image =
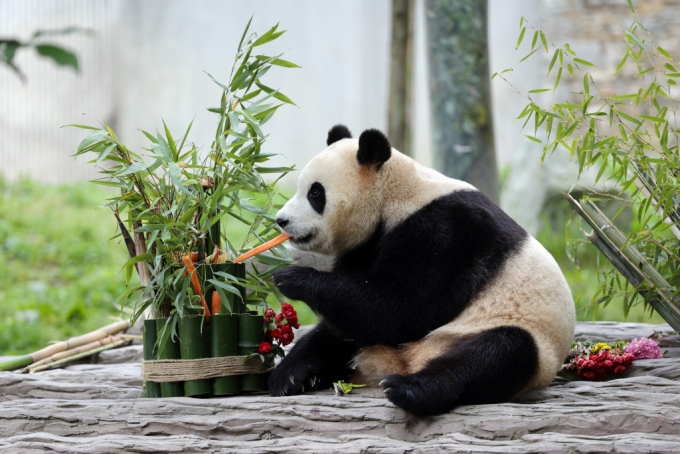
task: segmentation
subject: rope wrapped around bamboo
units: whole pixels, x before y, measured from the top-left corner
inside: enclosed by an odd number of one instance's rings
[[[173,382],[206,379],[229,376],[266,373],[274,368],[273,361],[261,362],[260,358],[256,357],[244,361],[245,356],[229,356],[227,357],[206,358],[187,360],[164,360],[142,361],[142,376],[144,381],[159,382]]]

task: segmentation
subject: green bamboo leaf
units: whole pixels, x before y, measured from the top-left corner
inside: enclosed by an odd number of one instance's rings
[[[664,66],[668,71],[672,73],[676,73],[678,72],[671,64],[667,63],[665,63]]]
[[[114,143],[110,143],[112,144],[107,145],[104,149],[100,154],[95,164],[99,164],[108,157],[111,152],[116,148],[116,144]]]
[[[567,43],[566,42],[564,46],[568,53],[572,55],[572,56],[576,56],[578,54],[571,49],[569,44]]]
[[[584,86],[584,90],[585,96],[590,96],[589,82],[588,77],[588,73],[585,73],[584,76],[583,82]]]
[[[562,73],[563,68],[561,66],[558,71],[555,83],[553,90],[554,91],[556,90],[559,84],[561,79]]]
[[[263,91],[260,89],[253,91],[240,98],[240,101],[243,102],[247,101],[259,95]]]
[[[227,291],[233,294],[237,295],[241,295],[240,291],[235,287],[231,285],[216,279],[209,279],[208,282],[209,282],[214,285],[214,286]],[[225,301],[224,298],[223,301]]]
[[[628,114],[617,109],[613,109],[617,114],[623,118],[636,124],[637,125],[641,125],[640,121],[634,117]]]
[[[539,139],[533,136],[525,134],[525,138],[526,137],[532,141],[537,143],[541,143],[543,142]]]
[[[625,31],[626,36],[632,40],[638,47],[645,51],[647,51],[647,50],[644,44],[632,33],[628,31]]]
[[[155,258],[152,254],[148,253],[144,253],[146,254],[141,254],[134,257],[130,259],[125,263],[121,269],[122,270],[129,266],[135,265],[137,263],[144,261],[151,261]]]
[[[282,93],[281,93],[277,90],[275,90],[260,83],[261,82],[256,82],[256,85],[261,89],[267,93],[272,95],[273,97],[289,104],[295,105],[295,103]]]
[[[650,121],[659,123],[663,123],[666,121],[665,118],[658,117],[654,116],[639,114],[640,117]]]
[[[626,133],[624,126],[620,123],[619,123],[618,127],[620,134],[620,135],[627,144],[628,141],[628,136]]]
[[[573,77],[573,67],[571,63],[570,62],[567,66],[567,67],[569,74],[570,78]]]
[[[174,139],[164,120],[162,119],[167,140],[167,144],[169,145],[169,148],[172,153],[172,159],[176,161],[178,158],[178,154]]]
[[[146,170],[147,166],[143,161],[139,161],[134,163],[129,166],[123,168],[114,174],[114,176],[119,177]]]
[[[548,76],[557,60],[560,51],[561,50],[557,49],[554,54],[549,66],[548,71]]]
[[[544,31],[540,31],[540,37],[543,47],[547,54],[549,51],[547,41],[547,40],[543,32]]]
[[[243,32],[238,46],[238,50],[240,51],[245,37],[250,26],[253,18],[253,16],[251,16]]]
[[[524,61],[530,57],[532,55],[538,51],[539,49],[537,48],[531,52],[523,58],[520,61],[520,63]]]
[[[537,31],[535,31],[533,37],[531,46],[531,50],[534,50],[536,44],[538,39],[539,32]]]
[[[255,170],[259,172],[260,173],[275,173],[290,172],[294,170],[294,167],[255,167]]]
[[[638,95],[636,94],[626,94],[622,95],[615,95],[610,98],[610,99],[617,100],[622,100],[634,98],[637,98]]]
[[[673,61],[673,59],[672,57],[667,51],[660,47],[657,47],[657,51],[666,58],[672,61]]]
[[[630,10],[635,14],[635,10],[634,9],[632,0],[627,0]]]
[[[79,124],[68,124],[61,127],[74,127],[82,129],[93,130],[97,131],[102,129],[99,127],[97,127]]]
[[[550,91],[550,89],[549,88],[546,88],[542,89],[537,89],[531,90],[527,93],[540,93]]]
[[[258,39],[253,43],[252,47],[257,47],[272,41],[276,39],[286,32],[287,31],[280,31],[282,32],[277,32],[269,34],[267,34],[267,33]]]
[[[516,45],[516,49],[518,49],[524,37],[526,31],[526,27],[522,27],[518,40]]]
[[[296,64],[292,62],[277,58],[273,60],[272,59],[271,64],[274,65],[289,68],[302,68]]]
[[[208,75],[210,78],[212,80],[226,92],[230,91],[229,90],[226,86],[214,78],[211,74],[206,71],[203,72]],[[236,78],[236,75],[235,76]]]
[[[588,61],[578,58],[574,58],[573,61],[579,64],[586,66],[590,66],[594,67],[595,65],[592,63]]]
[[[76,155],[81,154],[86,151],[88,148],[97,143],[109,135],[108,131],[99,129],[87,136],[83,139],[79,145],[77,150]]]
[[[188,126],[188,127],[183,137],[179,147],[178,150],[180,151],[183,149],[185,142],[192,127],[194,119],[192,119],[192,120]]]

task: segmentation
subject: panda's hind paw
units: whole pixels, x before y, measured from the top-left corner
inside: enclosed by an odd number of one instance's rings
[[[446,396],[442,396],[437,388],[436,383],[431,383],[414,374],[406,375],[392,374],[384,377],[380,384],[382,386],[384,395],[394,404],[408,412],[417,416],[430,416],[444,413],[450,410],[454,406],[446,402]]]

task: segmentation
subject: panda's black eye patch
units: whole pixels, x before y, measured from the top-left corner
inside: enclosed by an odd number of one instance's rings
[[[311,185],[307,195],[307,199],[314,210],[320,214],[323,214],[326,202],[325,188],[318,182],[316,182]]]

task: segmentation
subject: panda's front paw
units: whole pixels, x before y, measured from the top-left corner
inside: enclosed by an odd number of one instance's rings
[[[278,288],[287,298],[308,302],[309,296],[308,291],[310,284],[310,280],[316,271],[310,267],[294,266],[289,266],[273,273],[275,283]]]
[[[306,391],[310,391],[320,384],[321,380],[315,373],[314,367],[310,364],[303,361],[299,361],[290,365],[283,362],[272,371],[269,380],[269,391],[272,396],[284,396],[301,394]]]

